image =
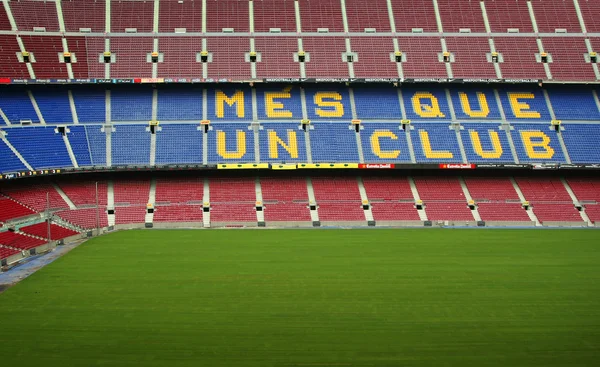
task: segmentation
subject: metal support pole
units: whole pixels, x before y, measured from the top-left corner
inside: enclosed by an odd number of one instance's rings
[[[99,207],[98,188],[98,182],[95,183],[96,209],[96,225],[97,235],[101,234],[100,233],[99,214]]]
[[[47,204],[46,208],[47,228],[47,233],[48,243],[51,243],[51,226],[50,209],[49,196],[49,192],[47,192],[46,199],[46,204]]]

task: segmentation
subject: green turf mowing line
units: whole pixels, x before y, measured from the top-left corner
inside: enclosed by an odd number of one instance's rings
[[[592,366],[600,359],[600,231],[586,230],[399,230],[202,230],[153,230],[120,232],[90,240],[0,295],[0,365],[5,366],[226,366],[230,367],[329,366]]]

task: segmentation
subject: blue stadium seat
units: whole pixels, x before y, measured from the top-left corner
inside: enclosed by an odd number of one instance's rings
[[[7,139],[19,152],[23,157],[33,168],[38,169],[68,167],[72,167],[72,163],[65,144],[61,135],[55,132],[55,127],[47,126],[42,127],[16,128],[7,130]]]
[[[564,157],[556,131],[551,128],[549,123],[545,124],[513,124],[514,129],[511,133],[512,137],[520,162],[527,163],[565,163]]]
[[[244,163],[255,162],[254,141],[254,134],[253,130],[249,130],[249,123],[216,123],[211,125],[213,129],[208,132],[208,160],[210,164],[221,163]]]
[[[372,87],[366,86],[353,89],[357,116],[360,120],[369,119],[401,119],[402,115],[398,95],[398,89],[390,85],[385,87],[379,86]]]
[[[350,123],[336,122],[332,123],[322,122],[318,122],[311,125],[315,128],[310,130],[310,138],[312,157],[314,163],[359,163],[359,158],[355,130],[350,125]]]
[[[500,96],[507,121],[521,121],[542,122],[546,123],[550,122],[551,118],[545,98],[541,89],[536,87],[509,86],[499,91]]]
[[[451,114],[444,88],[425,86],[421,88],[417,87],[408,87],[402,89],[403,99],[406,111],[407,118],[411,120],[430,121],[451,120]]]
[[[563,125],[564,129],[561,133],[571,160],[574,163],[600,163],[600,151],[599,147],[600,139],[600,124],[590,125],[592,124],[568,124]]]
[[[305,132],[300,127],[300,122],[280,123],[273,123],[269,122],[262,125],[259,131],[260,153],[260,158],[261,162],[287,163],[294,162],[307,162],[306,151]]]
[[[271,85],[267,86],[258,86],[256,89],[258,113],[259,120],[270,120],[281,121],[287,119],[291,119],[298,120],[302,119],[302,105],[301,100],[300,87],[289,85]]]
[[[69,132],[67,136],[73,152],[77,161],[78,165],[82,167],[92,165],[91,155],[87,136],[85,126],[69,126]]]
[[[153,92],[151,88],[139,88],[139,86],[121,86],[123,87],[111,89],[111,118],[113,122],[120,121],[144,121],[148,122],[152,116],[152,96]]]
[[[87,137],[90,149],[91,161],[92,165],[97,166],[101,166],[106,165],[106,133],[101,130],[103,128],[99,125],[92,125],[88,126],[85,126],[86,135]]]
[[[549,96],[557,119],[562,120],[600,120],[600,112],[592,94],[592,90],[584,87],[571,88],[561,86],[561,88],[552,87],[548,89]]]
[[[112,135],[112,161],[113,165],[121,165],[150,164],[150,132],[146,131],[148,125],[117,125]]]
[[[79,122],[82,123],[102,123],[106,121],[106,92],[105,88],[87,86],[86,88],[73,88],[72,92],[75,106]]]
[[[72,114],[68,97],[68,93],[66,89],[62,88],[50,87],[52,88],[35,88],[32,92],[42,116],[46,123],[67,124],[73,122]]]
[[[4,173],[13,172],[23,171],[28,170],[8,146],[3,142],[5,141],[0,141],[0,155],[3,159],[0,159],[0,172]]]
[[[207,93],[208,107],[207,115],[209,120],[234,121],[245,120],[252,121],[252,94],[249,88],[241,86],[218,85],[214,89],[209,88]],[[221,96],[221,99],[217,99],[217,95]]]
[[[500,110],[497,103],[495,95],[492,89],[488,88],[475,88],[463,87],[455,89],[455,88],[450,89],[451,95],[457,120],[469,120],[480,121],[484,119],[491,120],[495,119],[500,121],[501,117]]]
[[[162,86],[158,89],[157,112],[157,119],[160,121],[198,121],[202,120],[202,88],[194,86],[185,87],[185,86]]]
[[[461,136],[463,144],[467,157],[468,163],[480,163],[495,162],[504,163],[509,162],[514,163],[514,158],[511,151],[509,142],[505,131],[499,129],[499,123],[488,122],[486,123],[468,123],[462,124]]]
[[[352,113],[348,89],[344,87],[331,85],[318,85],[305,87],[307,111],[308,116],[310,120],[333,121],[342,119],[348,121],[352,119]]]
[[[0,88],[0,108],[4,113],[9,121],[13,124],[19,124],[21,120],[30,120],[34,122],[39,122],[39,119],[28,95],[26,90],[22,88]]]
[[[410,154],[405,131],[400,128],[400,123],[368,123],[363,124],[363,128],[360,132],[364,158],[366,163],[391,163],[402,162],[411,163]]]
[[[163,124],[160,131],[156,132],[156,164],[172,164],[187,163],[202,164],[202,148],[203,140],[202,131],[198,130],[199,124]]]
[[[455,130],[451,130],[448,123],[421,123],[415,125],[411,133],[411,138],[415,154],[416,161],[419,163],[435,163],[439,162],[456,163],[462,162],[459,143],[457,139]]]

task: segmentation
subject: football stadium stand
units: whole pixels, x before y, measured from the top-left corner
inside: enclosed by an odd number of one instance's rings
[[[598,52],[596,42],[598,4],[589,0],[533,1],[498,0],[492,1],[411,0],[321,0],[317,1],[301,0],[162,0],[157,2],[124,0],[114,1],[78,0],[49,1],[22,0],[6,2],[0,14],[0,45],[4,52],[0,77],[36,79],[119,78],[210,78],[243,80],[258,78],[304,77],[455,78],[520,78],[556,81],[597,81],[600,77],[596,63],[590,60],[590,53]],[[200,54],[204,51],[207,56],[203,62]],[[394,58],[396,52],[402,53],[402,57]],[[306,58],[299,61],[300,51]]]
[[[302,178],[288,178],[266,177],[260,179],[263,201],[265,208],[265,221],[270,222],[310,222],[309,203],[306,180]]]
[[[62,239],[79,234],[79,233],[73,230],[54,224],[50,224],[50,232],[48,232],[48,222],[42,222],[40,223],[20,228],[20,231],[37,237],[49,239],[54,240],[58,240]]]
[[[211,220],[215,222],[228,223],[238,223],[257,222],[257,217],[255,209],[256,203],[256,193],[255,180],[251,178],[241,178],[237,179],[229,178],[216,178],[210,180],[210,190]]]
[[[0,149],[6,153],[0,164],[0,173],[28,170],[112,166],[241,163],[563,163],[596,163],[600,161],[600,152],[594,147],[600,135],[598,90],[588,86],[559,88],[522,85],[496,87],[476,86],[444,88],[434,85],[395,87],[384,85],[351,88],[329,84],[306,86],[272,84],[254,88],[225,86],[219,87],[133,87],[85,90],[81,85],[69,90],[32,86],[9,93],[9,86],[0,88],[0,109],[6,118],[0,129]],[[310,120],[310,124],[301,125],[304,115]],[[411,120],[403,125],[402,118]]]
[[[492,226],[514,225],[531,226],[595,226],[600,219],[600,181],[594,177],[578,177],[565,179],[551,176],[537,177],[482,176],[478,174],[425,176],[418,174],[412,177],[371,174],[334,176],[324,175],[269,175],[234,177],[212,176],[208,178],[199,173],[174,176],[157,173],[139,178],[116,178],[109,181],[93,181],[59,177],[32,185],[23,182],[3,183],[0,187],[0,241],[3,257],[17,254],[5,249],[28,250],[96,228],[129,228],[164,223],[200,227],[256,226],[261,224],[268,226],[355,225],[400,225],[421,226],[436,223],[459,226],[486,223]],[[146,214],[149,207],[154,209],[154,216]],[[49,239],[47,218],[51,218]]]
[[[362,207],[361,198],[356,178],[322,177],[312,178],[312,185],[314,189],[314,193],[318,207],[319,219],[326,222],[344,221],[355,222],[365,222],[365,216]]]
[[[590,0],[368,0],[45,0],[12,0],[0,5],[0,256],[2,264],[47,250],[54,240],[92,235],[93,231],[148,227],[333,226],[600,226],[600,183],[595,176],[574,172],[600,168],[600,71],[599,2]]]

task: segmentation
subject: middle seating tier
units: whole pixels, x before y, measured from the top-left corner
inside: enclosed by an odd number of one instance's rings
[[[358,127],[349,122],[316,122],[304,126],[298,122],[271,122],[256,124],[245,122],[232,123],[216,122],[208,126],[191,123],[165,123],[156,128],[154,134],[148,125],[137,124],[91,125],[70,126],[62,137],[60,130],[52,126],[4,128],[5,138],[0,143],[8,153],[11,145],[33,169],[75,167],[106,166],[108,161],[112,166],[133,165],[147,165],[247,163],[495,163],[599,163],[600,157],[595,144],[600,138],[600,124],[568,123],[561,125],[559,131],[553,125],[528,123],[504,125],[499,122],[486,122],[453,124],[449,122],[422,122],[404,126],[397,122],[364,122]],[[0,162],[0,172],[14,172],[14,159]]]

